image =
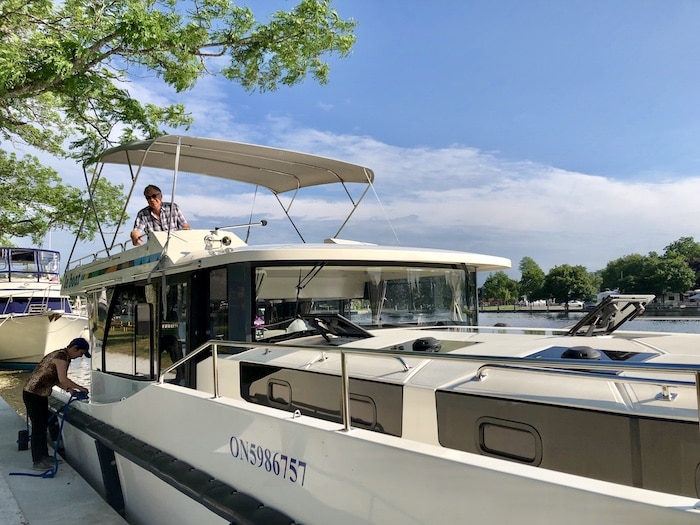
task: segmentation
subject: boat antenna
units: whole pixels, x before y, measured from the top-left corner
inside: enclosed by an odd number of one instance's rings
[[[247,230],[245,239],[245,243],[248,244],[248,241],[251,229],[252,220],[253,212],[258,191],[259,185],[256,184],[255,187],[254,197],[253,199],[249,220],[249,225]]]

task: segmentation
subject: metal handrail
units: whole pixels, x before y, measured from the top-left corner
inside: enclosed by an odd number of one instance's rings
[[[218,367],[216,363],[218,356],[218,345],[222,343],[220,340],[209,340],[198,347],[162,371],[157,381],[160,385],[163,383],[166,375],[196,356],[211,347],[214,364],[213,362],[213,367],[215,375],[214,379],[215,397],[220,397],[218,391]]]
[[[663,398],[671,401],[671,397],[668,393],[668,387],[677,386],[691,386],[695,385],[695,381],[670,380],[672,379],[661,381],[656,378],[651,378],[628,376],[620,376],[608,374],[593,374],[569,370],[560,366],[559,368],[547,368],[543,370],[535,367],[506,364],[485,364],[478,368],[475,374],[476,379],[480,381],[484,380],[488,375],[483,372],[488,369],[496,369],[544,374],[566,375],[568,377],[576,377],[609,382],[609,381],[637,384],[648,384],[658,386],[663,389]],[[614,371],[619,371],[619,367],[611,366]],[[613,378],[622,378],[617,381]]]
[[[99,258],[102,253],[106,254],[108,256],[117,255],[126,251],[129,247],[130,241],[126,241],[115,244],[109,248],[105,248],[91,254],[86,255],[74,260],[68,261],[66,267],[66,271],[82,266],[85,262],[84,261],[92,262]],[[114,249],[120,249],[116,253]]]
[[[349,431],[351,421],[349,407],[349,375],[347,367],[347,355],[361,355],[377,357],[395,357],[401,365],[401,372],[407,372],[411,369],[403,358],[410,358],[420,360],[451,360],[484,363],[475,370],[475,378],[480,381],[485,377],[484,370],[491,368],[507,369],[535,373],[567,374],[571,377],[576,377],[622,383],[654,384],[660,386],[666,399],[673,399],[666,394],[669,387],[690,386],[695,385],[698,415],[698,422],[700,426],[700,366],[674,363],[633,363],[561,360],[466,354],[433,353],[385,349],[371,349],[322,345],[310,346],[278,343],[272,345],[262,342],[252,342],[209,340],[164,370],[159,376],[158,383],[163,383],[165,375],[211,347],[213,356],[214,398],[220,398],[218,378],[218,352],[220,347],[232,347],[250,349],[260,348],[292,351],[303,350],[340,353],[341,362],[342,416],[344,430]],[[690,381],[636,377],[596,373],[608,371],[625,372],[639,371],[678,374],[693,374],[695,381]],[[584,369],[587,373],[579,373]]]
[[[69,302],[67,297],[62,296],[52,297],[49,288],[44,288],[40,289],[30,289],[5,296],[1,298],[4,302],[4,307],[0,315],[9,315],[13,313],[20,314],[29,314],[40,313],[48,311],[48,306],[52,299],[60,303],[63,310],[68,310],[65,306]],[[26,304],[22,312],[9,312],[8,309],[12,303],[14,303],[16,297],[20,299],[16,302],[23,302],[26,298]],[[40,306],[40,310],[33,311],[36,306]],[[40,302],[33,301],[38,298]]]

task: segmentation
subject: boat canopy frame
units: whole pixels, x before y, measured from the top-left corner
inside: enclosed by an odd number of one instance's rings
[[[352,206],[350,213],[332,237],[337,238],[373,184],[375,174],[370,168],[325,157],[283,149],[217,139],[172,135],[164,135],[153,139],[130,142],[105,150],[98,159],[88,187],[90,199],[94,204],[92,192],[102,175],[106,164],[126,165],[130,171],[131,183],[119,222],[109,246],[100,225],[100,231],[107,254],[116,245],[116,238],[126,216],[126,209],[142,171],[146,168],[169,170],[174,173],[172,193],[174,199],[177,176],[180,171],[200,175],[206,175],[262,187],[268,190],[274,195],[302,242],[306,242],[290,214],[291,207],[299,191],[304,188],[328,184],[341,184]],[[353,183],[366,185],[359,198],[354,197],[347,185]],[[279,196],[289,192],[293,192],[288,204],[284,204]]]

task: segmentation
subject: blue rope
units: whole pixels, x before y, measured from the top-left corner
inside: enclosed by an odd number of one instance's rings
[[[9,476],[14,476],[12,475],[45,478],[53,478],[58,471],[58,451],[62,438],[63,425],[65,420],[65,413],[68,407],[73,401],[80,400],[84,400],[88,399],[88,395],[83,392],[76,392],[74,391],[67,402],[57,411],[49,417],[48,422],[50,423],[54,417],[60,417],[60,422],[58,434],[54,446],[53,460],[55,464],[50,468],[41,473],[9,472]],[[27,414],[27,430],[29,430],[29,419]]]

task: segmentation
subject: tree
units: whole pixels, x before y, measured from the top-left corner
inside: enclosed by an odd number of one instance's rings
[[[600,291],[602,282],[602,270],[597,270],[589,273],[589,277],[592,288],[596,291]]]
[[[329,64],[321,59],[327,54],[347,55],[354,44],[355,21],[341,19],[331,7],[331,0],[302,0],[289,12],[279,11],[271,15],[267,24],[258,23],[250,9],[222,0],[194,0],[188,3],[171,0],[3,0],[0,6],[0,137],[7,143],[21,143],[59,157],[71,157],[88,166],[105,147],[137,138],[151,138],[163,133],[161,128],[187,126],[192,122],[181,103],[162,106],[138,101],[128,90],[130,76],[156,76],[178,93],[192,88],[203,74],[219,75],[241,85],[245,90],[262,92],[296,84],[309,76],[322,84],[328,82]],[[15,209],[9,215],[3,207],[0,211],[3,237],[26,234],[28,226],[74,229],[67,212],[85,208],[86,200],[71,187],[62,185],[57,175],[44,171],[45,178],[37,186],[47,184],[68,199],[64,205],[38,194],[42,200],[31,200],[38,207],[56,209],[53,220],[40,225],[35,216],[26,217]],[[36,159],[21,159],[4,154],[4,167],[28,181],[43,170]],[[98,200],[109,201],[120,188],[104,185],[96,189]],[[9,178],[4,177],[0,191],[5,194]],[[47,232],[32,228],[31,233],[40,237]],[[24,226],[13,228],[10,216]]]
[[[529,301],[533,301],[546,298],[543,289],[545,278],[545,273],[535,261],[531,258],[526,256],[520,261],[519,268],[521,275],[521,279],[519,283],[521,294],[526,296]]]
[[[682,237],[666,246],[664,255],[667,256],[674,254],[679,255],[687,261],[695,259],[700,259],[700,243],[694,241],[694,237]]]
[[[644,283],[647,293],[652,293],[658,296],[671,292],[676,293],[680,293],[684,292],[692,287],[695,281],[695,273],[688,265],[685,259],[679,255],[667,257],[651,256],[647,258],[644,274]]]
[[[585,299],[594,295],[596,290],[585,267],[580,265],[574,266],[566,264],[553,267],[545,278],[544,289],[548,296],[553,298],[558,302],[567,302],[573,299]]]
[[[485,298],[493,299],[497,300],[499,304],[506,304],[513,303],[519,295],[519,289],[518,282],[508,277],[506,273],[502,271],[498,271],[488,276],[484,283],[483,289]]]
[[[670,257],[676,255],[682,257],[695,274],[695,279],[693,286],[696,288],[700,287],[700,243],[696,242],[693,237],[682,237],[665,247],[664,257]]]
[[[654,252],[650,252],[647,256],[633,254],[611,261],[602,272],[603,286],[611,289],[618,288],[621,293],[652,293],[658,296],[668,293],[681,293],[693,287],[696,281],[696,273],[687,263],[687,254],[667,247],[665,255],[661,256]]]
[[[602,279],[601,288],[613,290],[617,289],[622,293],[649,293],[645,288],[645,284],[642,279],[647,257],[637,254],[630,254],[609,262],[606,267],[602,270],[601,275]]]
[[[60,183],[58,176],[53,169],[42,166],[35,157],[27,156],[23,159],[17,159],[14,154],[8,155],[0,149],[0,245],[6,246],[12,244],[11,237],[30,237],[35,245],[39,245],[48,231],[54,228],[67,229],[77,234],[84,216],[85,203],[82,191]],[[105,180],[101,180],[95,191],[95,209],[100,220],[108,224],[113,224],[121,214],[121,204],[122,186],[109,185]],[[86,216],[87,223],[81,234],[81,239],[92,239],[97,228],[93,213]]]

